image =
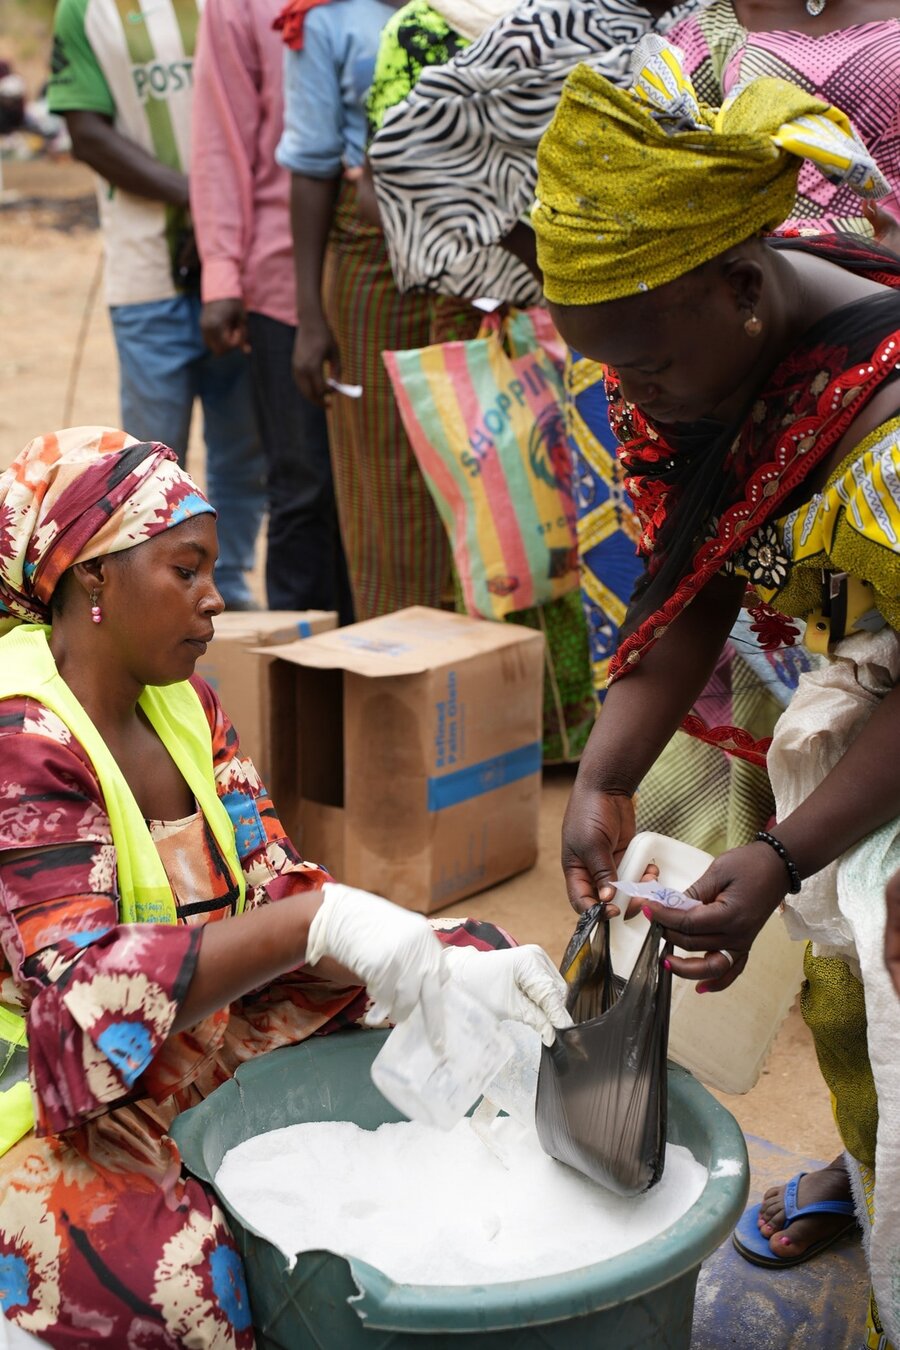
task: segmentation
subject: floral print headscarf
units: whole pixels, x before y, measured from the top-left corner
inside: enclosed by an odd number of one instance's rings
[[[173,451],[159,443],[139,442],[122,431],[100,427],[76,427],[34,438],[0,477],[0,634],[20,622],[50,623],[50,600],[62,573],[80,561],[129,549],[193,516],[215,512],[210,503],[179,463]]]

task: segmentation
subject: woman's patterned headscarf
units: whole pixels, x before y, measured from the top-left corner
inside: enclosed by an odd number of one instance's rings
[[[651,33],[634,48],[634,88],[624,92],[585,64],[569,75],[556,114],[539,147],[537,197],[532,216],[547,300],[565,305],[597,304],[653,290],[680,277],[759,232],[774,229],[791,214],[801,160],[812,159],[829,179],[846,183],[863,197],[883,197],[890,188],[844,114],[794,85],[780,79],[758,78],[735,91],[718,112],[700,105],[690,81],[681,70],[678,50]]]
[[[162,444],[139,442],[119,430],[82,426],[35,438],[0,477],[0,634],[19,622],[49,623],[51,596],[62,574],[76,563],[130,548],[194,516],[215,510],[178,462],[174,452]]]

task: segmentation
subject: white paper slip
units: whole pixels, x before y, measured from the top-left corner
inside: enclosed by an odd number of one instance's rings
[[[489,297],[480,297],[472,300],[472,306],[486,313],[491,313],[497,310],[503,304],[503,300]]]
[[[351,398],[360,398],[363,393],[363,387],[360,385],[352,385],[339,382],[329,377],[326,382],[328,386],[337,392]]]
[[[700,903],[697,899],[677,890],[663,886],[657,882],[613,882],[607,881],[602,884],[613,888],[624,896],[654,901],[672,909],[687,910],[694,908]]]

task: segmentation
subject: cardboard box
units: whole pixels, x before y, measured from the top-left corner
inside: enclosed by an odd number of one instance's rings
[[[215,637],[195,669],[215,690],[238,732],[242,752],[252,760],[264,782],[268,784],[269,754],[269,695],[268,670],[272,657],[270,649],[285,643],[292,643],[336,626],[336,612],[315,611],[226,611],[215,619]]]
[[[278,648],[270,668],[270,715],[276,731],[269,783],[279,814],[303,855],[327,867],[337,879],[381,894],[409,908],[432,912],[530,867],[537,857],[541,767],[543,637],[531,630],[418,606]]]

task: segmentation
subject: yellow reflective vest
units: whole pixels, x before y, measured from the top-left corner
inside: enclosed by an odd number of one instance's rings
[[[120,923],[173,923],[177,921],[175,901],[163,865],[140,809],[122,773],[91,719],[58,673],[48,642],[49,627],[22,623],[0,639],[0,699],[29,696],[56,714],[84,749],[97,775],[110,823],[116,854]],[[238,890],[238,912],[244,905],[246,886],[232,823],[215,787],[210,726],[197,693],[187,681],[164,687],[146,687],[138,702],[190,788],[209,825]],[[33,1127],[34,1119],[30,1094],[24,1074],[25,1019],[21,1012],[0,1005],[0,1155]],[[43,841],[35,837],[34,847]]]

